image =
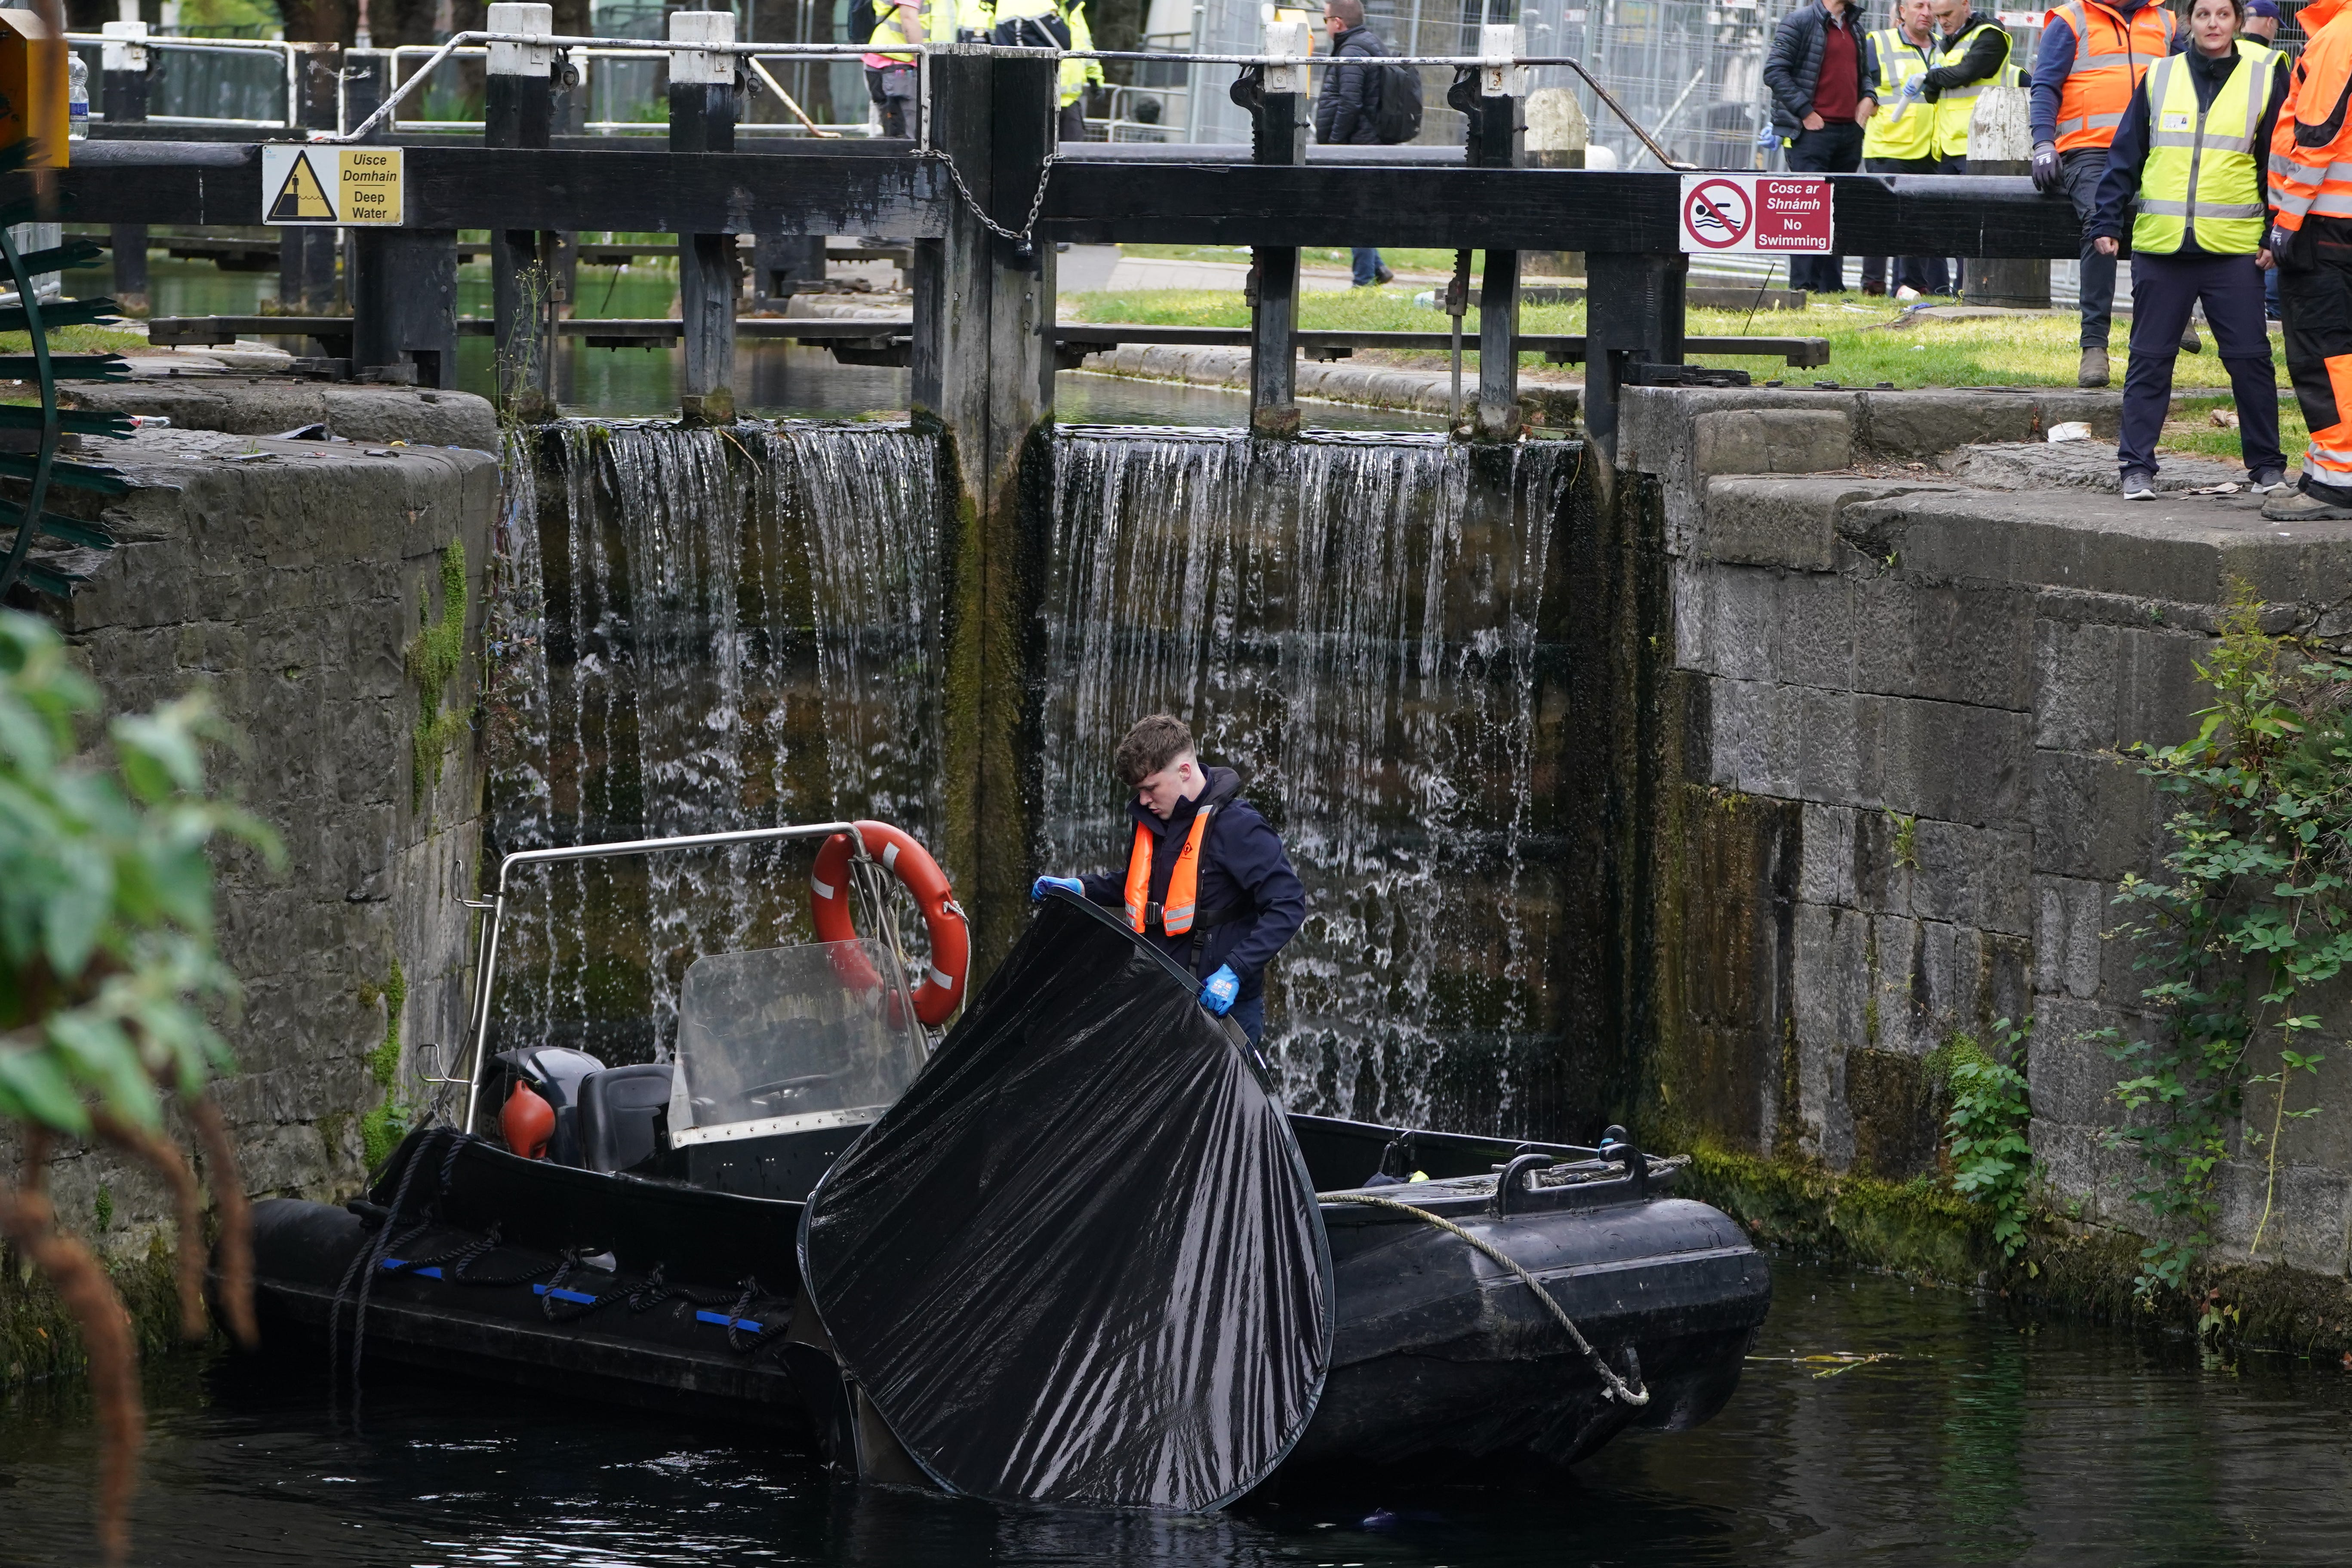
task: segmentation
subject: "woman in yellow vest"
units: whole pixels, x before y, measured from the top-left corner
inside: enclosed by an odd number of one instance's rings
[[[1916,93],[1906,99],[1906,85],[1923,78],[1935,63],[1933,0],[1896,0],[1896,26],[1871,32],[1864,40],[1864,100],[1856,116],[1864,122],[1864,169],[1874,174],[1934,174],[1938,172],[1936,115]],[[1898,299],[1951,292],[1948,267],[1942,257],[1897,258],[1894,284]],[[1884,295],[1888,288],[1885,258],[1865,258],[1862,278],[1865,295]]]
[[[2284,485],[2275,380],[2265,319],[2262,270],[2272,267],[2264,177],[2272,135],[2287,89],[2284,56],[2236,35],[2243,22],[2243,0],[2196,0],[2189,17],[2190,47],[2154,64],[2133,93],[2110,148],[2089,234],[2098,254],[2111,258],[2120,251],[2126,206],[2137,200],[2131,227],[2133,321],[2119,447],[2122,493],[2126,500],[2150,499],[2158,467],[2154,451],[2168,405],[2179,339],[2200,301],[2230,376],[2240,423],[2242,450],[2254,490],[2268,491]]]

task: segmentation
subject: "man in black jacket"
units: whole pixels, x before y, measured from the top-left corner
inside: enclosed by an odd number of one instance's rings
[[[1033,898],[1055,886],[1123,912],[1139,936],[1202,982],[1200,1004],[1212,1013],[1230,1016],[1255,1043],[1264,1033],[1264,967],[1299,930],[1306,913],[1305,891],[1274,829],[1250,803],[1239,798],[1241,782],[1234,770],[1200,764],[1188,727],[1171,715],[1155,714],[1139,721],[1120,742],[1115,767],[1133,795],[1127,810],[1133,836],[1124,873],[1037,879]]]
[[[1315,140],[1321,144],[1381,144],[1377,128],[1383,68],[1376,67],[1327,68],[1315,109]],[[1365,24],[1361,0],[1328,0],[1324,13],[1334,60],[1343,58],[1377,58],[1389,53],[1382,39]],[[1354,247],[1352,254],[1352,282],[1357,288],[1388,284],[1394,279],[1374,247]]]
[[[1787,168],[1793,173],[1853,173],[1860,168],[1865,120],[1861,17],[1846,0],[1804,0],[1779,24],[1762,72],[1771,96],[1773,125],[1788,146]],[[1791,259],[1790,286],[1812,291],[1843,292],[1843,257],[1803,256]]]

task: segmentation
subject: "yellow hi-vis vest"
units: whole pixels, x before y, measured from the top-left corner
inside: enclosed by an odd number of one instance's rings
[[[2275,50],[2242,38],[2237,42],[2240,65],[2220,87],[2209,109],[2200,111],[2186,56],[2169,56],[2152,67],[2145,83],[2150,112],[2150,149],[2143,167],[2131,244],[2135,252],[2177,254],[2192,227],[2199,248],[2212,254],[2252,255],[2261,247],[2265,224],[2262,161],[2268,150],[2254,147],[2263,111],[2273,85]]]
[[[1979,97],[1986,85],[2002,85],[2008,66],[2007,52],[2014,46],[2005,29],[1992,22],[1984,22],[1948,42],[1937,52],[1934,63],[1938,68],[1958,65],[1979,33],[1998,32],[2004,40],[2003,66],[1990,77],[1977,82],[1942,89],[1934,107],[1936,155],[1942,158],[1963,157],[1968,155],[1970,121]]]
[[[1066,106],[1078,100],[1089,83],[1100,84],[1105,81],[1103,64],[1099,59],[1065,58],[1060,64],[1059,101]],[[1071,49],[1080,51],[1093,50],[1095,45],[1083,5],[1073,3],[1067,5],[1063,14],[1071,29]]]
[[[1927,45],[1913,45],[1898,28],[1885,28],[1870,35],[1878,78],[1866,90],[1879,107],[1866,123],[1863,152],[1864,158],[1920,159],[1935,156],[1935,107],[1920,100],[1906,106],[1900,95],[1903,83],[1928,70]]]

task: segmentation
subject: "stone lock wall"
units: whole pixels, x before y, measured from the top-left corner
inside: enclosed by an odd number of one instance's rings
[[[446,712],[471,714],[483,581],[499,484],[495,458],[482,451],[278,441],[164,428],[103,449],[139,486],[98,511],[121,545],[69,602],[26,601],[59,625],[112,712],[146,709],[198,684],[209,688],[237,740],[215,759],[215,779],[281,834],[288,863],[278,872],[241,847],[219,857],[219,947],[245,984],[242,1014],[225,1024],[239,1070],[216,1088],[252,1195],[349,1196],[362,1180],[360,1119],[385,1099],[367,1060],[386,1038],[389,983],[397,965],[406,990],[397,1027],[403,1086],[413,1084],[416,1044],[462,1039],[471,917],[457,900],[475,891],[479,778],[464,727],[419,793],[412,748],[422,709],[403,653],[428,619],[443,616],[442,551],[458,541],[467,561],[466,665],[443,699]],[[153,1289],[170,1221],[161,1186],[107,1150],[59,1148],[53,1184],[62,1215],[110,1259],[137,1307],[162,1306]],[[54,1310],[8,1267],[0,1307],[0,1382],[41,1372],[63,1342],[47,1329]]]
[[[2352,526],[2285,533],[2259,519],[2259,497],[2179,495],[2126,506],[2114,491],[2111,395],[1640,391],[1630,394],[1621,464],[1658,477],[1673,605],[1659,726],[1657,1026],[1649,1115],[1680,1137],[1809,1169],[1903,1179],[1937,1170],[1944,1102],[1928,1054],[1958,1033],[1988,1041],[1994,1020],[2032,1018],[2032,1140],[2053,1203],[2088,1223],[2145,1231],[2147,1215],[2130,1200],[2137,1163],[2105,1145],[2119,1070],[2094,1034],[2146,1028],[2127,943],[2105,937],[2120,878],[2157,868],[2161,805],[2121,749],[2185,737],[2206,699],[2194,676],[2235,574],[2266,601],[2265,627],[2338,637],[2352,629]],[[2352,1227],[2352,1062],[2331,1058],[2317,1087],[2323,1114],[2291,1126],[2263,1258],[2342,1277]],[[2234,1163],[2222,1175],[2221,1256],[2243,1257],[2264,1198],[2265,1168]],[[2165,482],[2183,488],[2243,476],[2231,466],[2171,463]],[[2053,423],[2084,418],[2102,439],[2053,446],[2039,438]]]

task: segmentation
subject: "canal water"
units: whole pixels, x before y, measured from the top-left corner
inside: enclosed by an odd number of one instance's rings
[[[294,1369],[177,1360],[150,1373],[151,1435],[133,1561],[157,1564],[669,1564],[1050,1565],[1124,1563],[1251,1568],[1761,1568],[1775,1564],[2315,1564],[2345,1562],[2352,1523],[2352,1371],[2283,1356],[2200,1357],[2193,1343],[2081,1325],[2020,1326],[1990,1300],[1785,1261],[1776,1267],[1776,1301],[1738,1393],[1721,1416],[1699,1431],[1626,1437],[1565,1477],[1535,1488],[1376,1479],[1201,1519],[1088,1516],[839,1487],[758,1432],[375,1372],[356,1426],[326,1414],[321,1386]],[[91,1556],[88,1499],[97,1443],[79,1386],[16,1390],[0,1406],[0,1563],[79,1564]]]

